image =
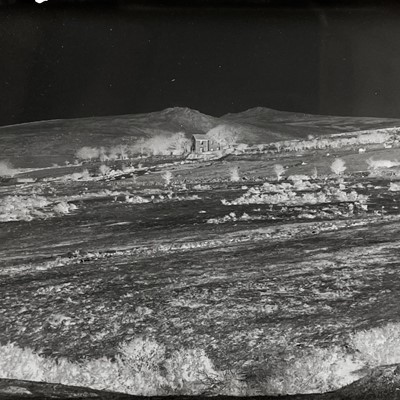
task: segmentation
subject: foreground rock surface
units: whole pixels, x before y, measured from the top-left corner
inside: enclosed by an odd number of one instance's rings
[[[286,399],[292,400],[301,399],[334,400],[362,400],[389,400],[400,399],[400,365],[391,365],[378,367],[372,370],[363,378],[345,387],[334,392],[319,394],[287,395],[288,396],[257,396],[259,400]],[[81,387],[58,384],[7,379],[0,379],[0,400],[31,399],[102,399],[107,400],[140,399],[149,398],[151,397],[137,396],[110,392]],[[206,398],[206,396],[158,396],[150,399],[173,399],[175,398],[191,400]],[[237,400],[241,397],[217,396],[221,400]]]

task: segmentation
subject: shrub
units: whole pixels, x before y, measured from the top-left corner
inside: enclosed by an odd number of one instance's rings
[[[53,207],[53,211],[54,211],[58,214],[69,214],[71,210],[72,211],[77,209],[77,207],[75,204],[66,202],[67,201],[62,201],[58,203]]]
[[[193,190],[206,191],[210,190],[212,189],[210,185],[198,184],[197,184],[193,186]]]
[[[229,376],[222,372],[216,371],[211,360],[207,357],[203,350],[197,349],[180,349],[168,357],[165,346],[149,339],[137,338],[130,342],[121,344],[114,361],[104,357],[99,359],[84,361],[78,364],[62,358],[55,360],[40,356],[29,349],[22,349],[10,343],[0,347],[0,378],[42,381],[110,390],[145,396],[166,395],[177,391],[181,394],[193,395],[202,393],[211,386],[216,386]],[[234,387],[231,381],[229,387]]]
[[[352,356],[343,352],[341,348],[335,346],[327,349],[315,348],[305,351],[299,355],[294,355],[285,360],[284,364],[276,369],[276,371],[271,378],[267,378],[264,387],[269,394],[288,394],[322,392],[334,390],[351,383],[359,378],[353,373],[363,367],[363,363]]]
[[[2,199],[0,206],[0,222],[15,221],[22,221],[20,220],[30,221],[36,218],[44,218],[45,216],[44,208],[51,204],[50,203],[49,200],[42,196],[7,196]]]
[[[107,155],[106,150],[104,147],[101,147],[99,151],[99,160],[102,162],[108,161],[109,160],[109,156]]]
[[[389,364],[400,363],[400,323],[390,323],[385,326],[374,328],[367,330],[360,331],[350,336],[350,345],[360,353],[361,358],[367,362],[371,366],[375,366]]]
[[[125,202],[133,204],[138,204],[147,203],[151,201],[138,195],[134,195],[132,198],[130,195],[125,195]]]
[[[346,166],[345,168],[345,163],[342,159],[338,158],[334,160],[330,167],[331,170],[334,174],[339,175],[343,173],[347,168]]]
[[[12,177],[18,172],[12,166],[10,162],[6,161],[0,161],[0,177]]]
[[[354,190],[347,192],[339,188],[332,187],[322,189],[318,184],[308,181],[297,181],[293,184],[286,182],[278,184],[271,184],[267,182],[260,187],[255,186],[251,188],[240,197],[231,201],[221,200],[224,205],[262,204],[274,204],[297,205],[325,203],[346,202],[358,202],[363,204],[368,200],[368,196],[358,193]],[[306,193],[297,193],[305,190],[313,190]]]
[[[0,203],[0,222],[19,221],[30,221],[34,219],[45,219],[60,214],[67,214],[71,211],[77,208],[74,204],[68,203],[64,201],[60,201],[55,204],[54,202],[43,196],[32,195],[34,196],[5,196]]]
[[[280,164],[275,164],[274,167],[274,172],[276,176],[278,181],[280,181],[280,180],[283,175],[285,171],[284,167]]]
[[[236,166],[234,166],[229,169],[230,174],[230,181],[233,182],[238,182],[240,180],[239,171],[238,167]]]
[[[184,351],[176,351],[172,353],[171,357],[167,359],[164,365],[167,371],[166,379],[173,390],[185,393],[194,393],[195,386],[209,386],[208,382],[217,381],[221,379],[220,372],[216,371],[212,362],[202,349],[191,349]]]
[[[314,167],[311,174],[311,178],[314,179],[314,180],[318,178],[318,171],[316,167]]]
[[[165,185],[169,186],[172,183],[173,175],[171,172],[172,171],[166,171],[162,176],[162,177],[164,181]]]
[[[241,152],[245,152],[245,151],[248,147],[249,145],[247,144],[241,143],[237,145],[236,149],[237,151],[243,153]]]
[[[304,181],[309,181],[310,179],[311,178],[307,175],[300,174],[296,175],[291,175],[286,179],[294,183]]]
[[[366,161],[366,164],[367,162],[369,168],[372,169],[387,168],[391,168],[395,166],[399,166],[400,164],[396,159],[396,161],[384,160],[375,160],[371,158]]]
[[[99,171],[101,175],[108,175],[110,173],[111,169],[110,167],[104,164],[103,164],[99,167]]]
[[[391,182],[388,190],[391,191],[400,191],[400,183],[397,183]]]
[[[70,180],[75,181],[84,180],[82,181],[88,180],[91,178],[88,170],[86,169],[85,169],[81,172],[77,172],[70,174],[61,176],[60,179],[63,182],[69,181]]]

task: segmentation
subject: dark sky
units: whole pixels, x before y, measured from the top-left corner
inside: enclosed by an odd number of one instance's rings
[[[246,8],[242,2],[225,2],[225,6],[201,6],[199,1],[191,7],[161,3],[125,1],[95,2],[50,0],[39,5],[32,2],[15,2],[0,1],[0,125],[47,119],[148,112],[175,106],[186,106],[216,116],[257,106],[312,113],[370,116],[400,117],[400,7],[379,5],[357,6],[321,6],[314,2],[304,2],[300,7],[285,7],[254,1]]]

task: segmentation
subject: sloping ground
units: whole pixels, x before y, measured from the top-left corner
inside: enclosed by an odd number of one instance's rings
[[[223,120],[253,127],[261,128],[264,132],[268,132],[267,136],[274,134],[280,136],[280,140],[288,138],[294,139],[305,138],[310,134],[318,136],[324,134],[330,134],[342,132],[349,132],[361,130],[384,128],[396,126],[400,126],[400,119],[370,118],[372,117],[350,117],[321,115],[317,115],[279,111],[261,107],[256,107],[240,113],[232,114],[227,114],[221,117]]]
[[[400,398],[400,365],[394,365],[379,367],[372,370],[363,378],[337,391],[320,394],[290,395],[279,396],[278,398],[282,400],[305,400],[309,399],[322,400],[394,400]],[[0,400],[39,399],[88,399],[111,400],[143,400],[149,398],[142,396],[134,396],[121,393],[115,393],[73,386],[40,382],[35,382],[7,379],[0,379]],[[204,396],[159,396],[151,398],[154,400],[170,400],[174,399],[185,400],[197,400],[211,398]],[[242,397],[218,396],[218,400],[246,400],[250,397]],[[277,396],[258,396],[257,400],[276,400]]]
[[[356,398],[396,398],[398,385],[396,367],[382,367],[372,374],[358,368],[348,381],[350,373],[334,367],[330,361],[338,347],[348,348],[352,333],[398,322],[400,241],[398,169],[389,167],[383,176],[347,175],[341,179],[322,176],[313,178],[310,185],[296,186],[282,179],[292,193],[291,202],[265,202],[266,196],[275,196],[280,183],[272,180],[264,186],[265,179],[277,161],[288,167],[285,174],[309,173],[314,166],[328,174],[331,161],[324,150],[316,153],[274,155],[274,159],[240,161],[241,173],[262,179],[226,183],[234,161],[199,162],[188,169],[180,164],[172,171],[176,184],[167,187],[160,182],[160,171],[120,181],[39,182],[0,187],[0,207],[6,217],[13,213],[17,217],[0,224],[0,283],[2,298],[0,305],[0,340],[2,347],[9,342],[32,349],[49,358],[60,360],[64,357],[74,361],[116,357],[121,343],[149,336],[172,351],[202,348],[220,371],[235,370],[246,379],[248,393],[302,393],[333,390],[361,377],[361,382],[331,394],[296,396],[291,398],[351,399]],[[398,148],[357,153],[334,151],[346,161],[347,173],[366,171],[366,159],[374,155],[380,159],[397,157]],[[312,380],[323,367],[338,373],[333,384]],[[370,196],[366,205],[342,196],[331,202],[333,194],[343,192]],[[30,394],[13,384],[3,399]],[[327,196],[316,204],[310,189],[324,192]],[[75,209],[60,212],[60,202],[76,205]],[[315,355],[311,363],[303,362],[303,350]],[[235,201],[247,193],[253,194],[248,204]],[[293,372],[299,375],[301,386],[292,380]],[[184,185],[187,175],[194,181]],[[281,377],[287,387],[279,388]],[[87,397],[97,394],[83,390]],[[214,225],[210,220],[223,221]],[[198,126],[206,122],[199,118]]]
[[[133,144],[138,138],[154,136],[160,134],[169,135],[183,130],[189,134],[206,131],[219,123],[217,119],[189,109],[181,108],[177,108],[146,114],[98,117],[75,119],[62,119],[36,122],[0,127],[0,153],[2,159],[9,159],[17,167],[38,167],[49,166],[55,163],[62,163],[66,160],[73,161],[76,150],[83,146],[109,147],[121,144]]]
[[[205,132],[219,124],[228,124],[241,133],[240,141],[253,144],[300,138],[306,138],[309,134],[318,135],[378,128],[400,126],[400,120],[389,119],[322,116],[284,112],[259,107],[236,114],[228,114],[219,118],[209,116],[187,108],[170,108],[162,111],[145,114],[97,117],[76,119],[63,119],[35,122],[3,127],[0,127],[0,149],[1,159],[8,159],[16,167],[42,167],[73,160],[76,150],[83,146],[110,147],[119,144],[133,144],[138,138],[155,136],[160,134],[167,135],[182,131],[189,137],[194,133]]]
[[[183,201],[160,199],[154,202],[133,204],[113,197],[89,199],[90,191],[101,189],[101,182],[51,186],[36,184],[35,191],[39,194],[51,193],[76,199],[78,210],[66,216],[1,224],[1,288],[4,298],[0,306],[0,339],[2,343],[15,342],[20,346],[33,348],[50,357],[68,357],[74,360],[115,356],[118,344],[142,335],[150,335],[171,349],[202,347],[220,369],[234,368],[247,374],[250,393],[260,384],[259,371],[272,371],[279,375],[281,362],[299,349],[345,344],[353,329],[365,329],[398,320],[399,285],[398,258],[400,231],[397,215],[398,192],[388,192],[389,183],[372,181],[368,178],[348,178],[347,188],[360,184],[371,196],[368,213],[348,217],[336,206],[323,205],[331,214],[308,221],[313,207],[282,208],[263,205],[224,206],[220,199],[237,199],[245,189],[234,187],[227,191],[222,185],[198,192],[200,199]],[[233,211],[240,215],[245,212],[251,217],[264,216],[264,221],[234,221],[219,225],[207,224],[209,218],[223,217]],[[51,318],[55,315],[65,316],[71,323],[56,325]],[[124,185],[124,190],[134,183],[113,182],[106,185]],[[376,214],[384,203],[388,215]],[[32,192],[33,186],[14,190]],[[321,178],[319,184],[332,185]],[[263,393],[273,393],[265,386]],[[382,193],[389,198],[383,202]]]

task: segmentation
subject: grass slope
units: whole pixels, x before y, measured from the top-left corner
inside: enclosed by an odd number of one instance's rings
[[[321,116],[277,111],[259,107],[235,114],[228,114],[219,118],[209,116],[188,108],[170,108],[162,111],[145,114],[50,120],[0,127],[0,153],[3,159],[8,159],[16,167],[41,167],[50,166],[55,163],[62,164],[67,160],[72,161],[76,150],[83,146],[108,147],[118,144],[133,144],[138,138],[155,136],[160,134],[169,135],[183,130],[189,138],[194,133],[205,132],[219,124],[228,124],[242,133],[241,141],[251,143],[267,143],[282,140],[305,138],[310,134],[318,136],[333,133],[396,126],[400,126],[400,120],[390,119]]]
[[[97,117],[74,119],[61,119],[28,123],[3,127],[0,128],[0,152],[3,158],[9,159],[16,167],[38,167],[49,166],[53,163],[62,163],[66,160],[73,161],[75,151],[83,146],[108,147],[120,144],[133,144],[138,138],[155,136],[161,134],[169,135],[183,130],[189,134],[207,131],[219,123],[217,119],[189,109],[177,108],[145,114]]]
[[[287,139],[299,139],[306,138],[310,133],[316,136],[343,132],[351,132],[361,130],[384,128],[396,126],[400,126],[400,119],[377,118],[367,117],[352,117],[321,115],[317,115],[279,111],[267,108],[260,107],[256,107],[240,113],[223,115],[220,119],[262,129],[270,134],[277,134],[278,140]],[[268,139],[264,133],[264,138],[268,143]]]

